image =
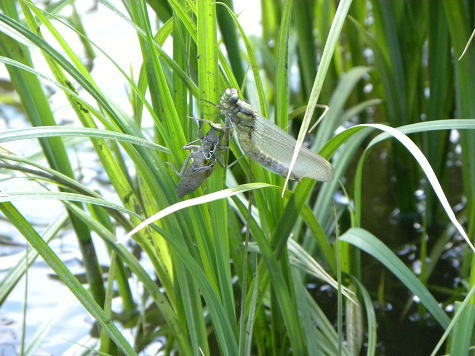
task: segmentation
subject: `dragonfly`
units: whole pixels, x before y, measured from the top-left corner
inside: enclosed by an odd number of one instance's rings
[[[268,170],[283,177],[287,177],[294,149],[296,145],[296,140],[278,126],[259,115],[255,109],[249,104],[239,98],[237,89],[227,88],[221,98],[219,108],[227,123],[232,123],[236,129],[239,143],[243,151],[254,161]],[[332,180],[334,175],[332,165],[325,159],[319,155],[304,147],[301,147],[294,167],[289,178],[298,181],[305,177],[324,182]]]
[[[179,173],[174,166],[168,163],[169,165],[181,179],[176,189],[176,194],[178,198],[180,198],[193,192],[203,184],[206,179],[210,177],[214,170],[217,162],[224,166],[218,155],[224,152],[225,148],[220,143],[223,134],[224,133],[217,128],[212,127],[204,137],[199,132],[199,138],[196,140],[191,142],[183,147],[184,150],[191,150],[190,154],[186,159]],[[201,146],[194,144],[198,141],[201,141]]]

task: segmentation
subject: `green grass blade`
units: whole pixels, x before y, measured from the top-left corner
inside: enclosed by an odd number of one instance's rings
[[[471,350],[475,323],[475,306],[472,304],[465,304],[462,312],[459,317],[452,333],[451,343],[450,350],[450,354],[457,355],[467,354],[467,350]],[[462,307],[462,303],[456,301],[455,305],[457,310]]]
[[[309,97],[314,79],[316,75],[317,66],[316,51],[313,33],[314,26],[313,22],[315,19],[311,10],[311,4],[305,1],[303,1],[293,6],[293,19],[297,33],[298,42],[297,47],[299,61],[300,73],[302,84],[302,91],[303,97]]]
[[[442,327],[446,328],[450,324],[450,319],[440,306],[432,295],[422,284],[417,278],[412,271],[410,271],[392,251],[372,234],[360,228],[352,228],[343,234],[340,238],[341,241],[346,242],[355,246],[371,255],[382,263],[416,295],[425,306],[432,314]]]
[[[464,342],[466,339],[467,333],[471,328],[473,331],[473,323],[466,328],[465,322],[468,320],[473,318],[473,306],[469,304],[471,299],[475,294],[475,289],[473,286],[462,303],[457,302],[456,312],[452,319],[450,325],[446,329],[443,335],[440,339],[438,343],[431,354],[431,356],[437,355],[444,342],[452,331],[452,329],[457,328],[460,326],[460,330],[457,331],[458,334],[464,338]],[[461,351],[465,354],[465,350],[460,349],[456,351]],[[466,313],[467,318],[463,318]],[[463,341],[461,345],[466,345]],[[454,349],[458,346],[454,345]],[[459,323],[460,319],[463,322]],[[467,308],[469,309],[467,312]]]
[[[367,341],[367,356],[375,355],[376,351],[377,341],[377,322],[373,302],[370,295],[368,291],[360,281],[353,277],[352,280],[356,285],[364,303],[366,313],[367,329],[368,340]]]
[[[17,129],[0,132],[0,142],[7,142],[25,140],[38,138],[57,137],[81,137],[106,139],[138,145],[166,153],[170,151],[165,147],[159,145],[142,138],[133,136],[126,134],[101,129],[58,126],[41,126],[39,127],[21,129]]]
[[[287,128],[288,124],[288,94],[289,70],[288,72],[289,64],[289,35],[292,10],[292,1],[288,0],[284,2],[284,3],[281,21],[279,28],[279,35],[277,41],[277,61],[276,66],[275,91],[275,123],[282,128]]]
[[[238,39],[236,29],[236,24],[232,20],[230,13],[233,13],[233,5],[232,0],[221,1],[229,8],[229,12],[224,8],[218,5],[216,10],[218,23],[223,40],[224,45],[225,45],[232,71],[237,83],[243,83],[245,75],[241,58]]]

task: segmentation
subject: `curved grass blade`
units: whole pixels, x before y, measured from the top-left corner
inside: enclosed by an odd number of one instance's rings
[[[123,243],[133,235],[147,226],[164,217],[182,209],[189,207],[206,203],[220,199],[227,198],[248,191],[267,187],[271,187],[275,188],[276,186],[264,183],[250,183],[248,184],[244,184],[237,187],[225,189],[221,191],[216,192],[197,198],[192,199],[172,205],[147,219],[140,224],[122,238],[117,241],[119,243]]]
[[[390,134],[405,146],[418,162],[425,174],[441,203],[448,217],[460,233],[472,250],[475,252],[475,248],[461,225],[458,221],[453,211],[433,170],[427,159],[415,143],[400,131],[391,127],[379,124],[366,124],[361,126],[373,127]],[[374,143],[372,142],[377,142],[378,136],[368,145],[368,148],[372,147]]]

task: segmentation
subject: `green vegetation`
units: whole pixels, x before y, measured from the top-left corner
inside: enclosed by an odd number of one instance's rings
[[[108,354],[136,354],[159,338],[165,339],[164,352],[187,355],[308,354],[415,354],[446,353],[467,356],[474,339],[475,287],[475,211],[475,50],[472,43],[460,59],[474,28],[475,3],[467,0],[372,1],[276,1],[262,0],[262,37],[246,33],[229,0],[217,4],[211,0],[123,1],[124,7],[102,0],[98,4],[136,31],[143,61],[140,72],[131,74],[95,44],[95,38],[74,10],[74,1],[62,0],[46,7],[30,0],[0,1],[0,62],[7,67],[16,96],[33,128],[0,132],[0,143],[27,139],[39,141],[42,153],[34,157],[0,151],[0,169],[14,179],[25,176],[37,182],[42,191],[5,191],[0,196],[0,211],[33,247],[0,284],[0,306],[39,254],[98,322],[100,336],[95,350]],[[190,152],[181,148],[198,137],[198,127],[190,115],[222,124],[217,104],[225,88],[239,88],[241,97],[301,142],[312,140],[312,150],[333,163],[335,179],[324,184],[306,179],[283,190],[285,179],[269,172],[243,155],[234,136],[228,151],[218,157],[227,163],[226,170],[217,165],[203,185],[183,200],[175,197],[179,179],[167,163],[180,168]],[[117,198],[118,205],[83,184],[66,149],[92,147]],[[130,92],[130,115],[125,114],[91,74],[89,64],[96,56],[110,60],[111,72],[119,71]],[[81,284],[48,245],[64,227],[75,232],[86,272],[87,284]],[[61,200],[66,212],[41,232],[14,206],[17,200]],[[63,92],[79,124],[61,127],[49,101],[45,83]],[[138,230],[133,239],[153,267],[154,275],[150,277],[127,242],[116,243],[148,217],[148,227]],[[91,235],[98,235],[110,254],[110,266],[105,280]],[[329,111],[315,131],[307,132],[318,115],[317,103],[329,105]],[[70,47],[65,35],[73,33],[83,45],[86,60]],[[41,52],[50,72],[42,72],[32,58],[31,51]],[[143,293],[134,299],[131,275],[143,285]],[[33,354],[40,340],[31,345],[22,345],[22,352]],[[154,130],[145,132],[144,119],[152,117]],[[172,44],[173,54],[164,50],[165,41]],[[132,329],[133,339],[125,337],[124,329]],[[120,298],[120,312],[110,306]]]

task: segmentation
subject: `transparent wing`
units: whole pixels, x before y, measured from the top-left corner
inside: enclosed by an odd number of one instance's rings
[[[296,140],[276,125],[260,116],[257,116],[255,122],[253,136],[251,140],[264,152],[280,162],[285,166],[289,167],[296,144]],[[333,169],[330,163],[322,157],[304,147],[301,147],[297,160],[292,172],[299,178],[306,177],[320,181],[328,181],[333,179]]]

